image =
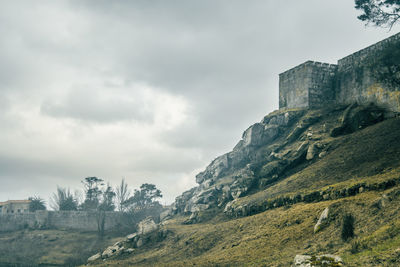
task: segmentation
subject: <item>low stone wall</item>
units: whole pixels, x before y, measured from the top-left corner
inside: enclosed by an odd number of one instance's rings
[[[0,232],[13,231],[28,228],[40,229],[43,228],[68,229],[86,231],[97,231],[98,227],[97,222],[97,212],[77,211],[37,211],[32,213],[4,214],[0,215]],[[162,208],[150,208],[136,213],[133,215],[129,215],[119,212],[106,212],[105,221],[105,230],[110,230],[119,227],[125,227],[127,224],[134,225],[148,216],[152,217],[157,221]]]
[[[37,211],[33,213],[6,214],[0,215],[0,231],[12,231],[27,228],[46,228],[69,229],[88,231],[97,231],[97,214],[94,212],[72,211]],[[108,230],[116,227],[119,223],[121,214],[118,212],[107,212],[106,215],[105,229]]]

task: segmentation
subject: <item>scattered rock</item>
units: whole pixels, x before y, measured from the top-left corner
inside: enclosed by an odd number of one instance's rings
[[[142,247],[144,243],[143,238],[139,238],[137,242],[136,243],[136,247],[138,248]]]
[[[308,148],[306,158],[307,160],[311,160],[315,157],[316,151],[317,149],[315,144],[311,144]]]
[[[298,267],[312,267],[333,266],[345,266],[343,265],[343,261],[340,256],[328,254],[324,254],[324,255],[315,256],[303,255],[296,255],[294,259],[294,263],[293,266]]]
[[[129,254],[133,253],[134,251],[134,249],[132,248],[128,248],[126,249],[122,252]]]
[[[125,248],[117,246],[113,245],[115,246],[109,246],[106,250],[105,249],[101,255],[102,258],[105,259],[109,258],[116,255],[119,255],[121,251]]]
[[[136,233],[134,233],[126,236],[126,240],[129,242],[133,241],[137,236],[139,234]]]
[[[305,255],[296,255],[294,259],[294,266],[299,267],[311,267],[311,256]]]

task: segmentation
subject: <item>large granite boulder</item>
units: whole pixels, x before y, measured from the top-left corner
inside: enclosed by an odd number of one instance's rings
[[[155,223],[153,219],[149,217],[144,220],[140,222],[139,221],[138,228],[138,234],[144,235],[152,232],[157,230],[158,229],[158,225]]]

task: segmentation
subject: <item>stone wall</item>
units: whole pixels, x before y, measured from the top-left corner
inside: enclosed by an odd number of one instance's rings
[[[314,63],[309,65],[310,71],[310,76],[311,78],[309,86],[309,107],[314,108],[319,108],[334,103],[335,99],[335,92],[334,88],[335,84],[335,77],[337,70],[337,65],[317,62],[312,62]]]
[[[314,107],[320,107],[334,102],[335,97],[334,88],[334,80],[337,69],[337,65],[317,62],[308,61],[279,75],[279,108],[291,108]]]
[[[373,102],[379,105],[385,106],[396,111],[400,111],[400,93],[399,88],[384,84],[376,79],[371,71],[371,66],[379,66],[377,59],[388,46],[398,45],[398,49],[400,49],[400,32],[380,42],[361,50],[338,61],[338,67],[336,91],[337,91],[336,102],[341,104],[358,103],[364,103]]]
[[[379,57],[385,53],[385,49],[389,47],[395,51],[400,51],[400,33],[350,55],[339,60],[338,65],[308,61],[279,75],[279,108],[317,108],[325,106],[329,104],[349,104],[355,102],[365,104],[373,101],[376,105],[384,106],[395,111],[400,111],[400,90],[399,86],[389,85],[380,81],[375,74],[388,66],[384,64],[380,64]],[[395,67],[397,70],[397,80],[400,80],[399,66],[400,62]]]
[[[6,214],[0,215],[0,231],[13,231],[29,227],[30,228],[46,228],[69,229],[88,231],[97,231],[97,219],[95,212],[71,211],[37,211],[35,212],[16,214]],[[105,229],[108,230],[118,226],[120,216],[119,212],[107,212],[106,217]]]
[[[13,231],[28,228],[40,229],[41,228],[68,229],[87,231],[97,231],[97,217],[96,212],[76,211],[36,211],[36,212],[9,214],[4,214],[0,215],[0,232],[7,231]],[[110,230],[120,226],[124,227],[128,224],[132,225],[149,216],[153,217],[156,221],[163,208],[159,207],[154,208],[150,208],[136,213],[132,216],[119,212],[106,212],[105,230]]]

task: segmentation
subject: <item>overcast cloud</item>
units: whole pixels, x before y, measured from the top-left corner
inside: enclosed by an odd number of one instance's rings
[[[367,28],[356,18],[357,14],[352,0],[305,0],[221,1],[209,0],[129,1],[83,0],[67,1],[25,1],[1,0],[0,14],[0,201],[11,199],[24,199],[36,194],[47,200],[58,185],[79,190],[83,177],[96,176],[117,185],[123,176],[133,189],[145,182],[154,183],[164,192],[164,202],[170,203],[177,195],[195,185],[194,175],[200,171],[214,158],[232,149],[247,127],[278,107],[278,74],[307,60],[335,63],[338,59],[398,32],[399,27],[393,29]]]

